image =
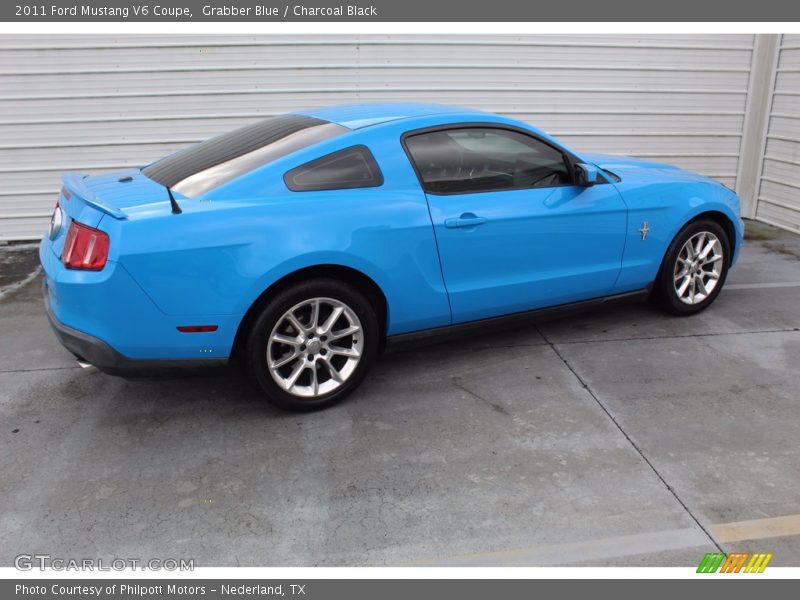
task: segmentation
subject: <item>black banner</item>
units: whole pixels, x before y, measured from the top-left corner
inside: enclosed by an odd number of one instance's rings
[[[759,581],[741,576],[704,575],[702,585],[696,580],[522,580],[316,580],[223,580],[159,579],[119,580],[109,579],[81,580],[75,579],[7,580],[0,582],[0,597],[6,600],[167,600],[186,599],[221,600],[233,599],[268,600],[275,598],[290,600],[351,600],[358,598],[388,600],[439,600],[443,598],[463,600],[530,600],[537,597],[593,598],[597,597],[665,599],[708,598],[708,594],[721,595],[728,600],[751,598],[757,594],[785,594],[787,598],[797,585],[793,580],[763,579]]]
[[[15,1],[0,4],[0,21],[53,22],[133,21],[192,22],[226,21],[237,22],[480,22],[613,22],[675,21],[694,22],[777,22],[800,21],[800,3],[783,0],[732,3],[721,0],[674,0],[670,2],[643,2],[639,0],[574,0],[570,2],[521,2],[517,0],[405,0],[374,0],[345,3],[334,0],[310,0],[306,3],[271,2],[266,0],[157,0],[152,3],[111,0],[77,0]]]

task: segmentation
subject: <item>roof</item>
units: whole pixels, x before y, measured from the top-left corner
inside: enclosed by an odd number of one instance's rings
[[[325,120],[352,129],[358,129],[380,123],[402,119],[441,114],[481,114],[481,111],[464,107],[419,103],[367,103],[363,104],[337,105],[299,111],[295,113]]]

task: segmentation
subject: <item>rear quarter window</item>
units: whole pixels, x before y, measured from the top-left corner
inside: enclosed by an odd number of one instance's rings
[[[309,162],[287,172],[284,177],[284,182],[291,191],[314,191],[348,189],[376,187],[382,185],[384,180],[381,171],[369,149],[362,145],[357,145],[332,153]]]

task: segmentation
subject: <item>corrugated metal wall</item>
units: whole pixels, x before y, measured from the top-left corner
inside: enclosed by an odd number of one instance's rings
[[[578,150],[601,151],[661,159],[714,176],[731,186],[735,183],[754,39],[748,35],[648,35],[644,36],[568,35],[546,36],[0,36],[0,240],[35,239],[45,230],[63,170],[80,170],[92,173],[144,164],[180,146],[232,128],[258,117],[321,104],[361,101],[416,100],[462,104],[510,115],[540,126]]]
[[[779,52],[768,129],[756,214],[757,219],[800,232],[800,34],[782,36]]]

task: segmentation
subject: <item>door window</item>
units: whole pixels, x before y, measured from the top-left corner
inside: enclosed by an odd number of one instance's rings
[[[469,193],[562,186],[574,184],[567,159],[561,151],[538,139],[517,131],[487,127],[466,127],[421,133],[405,138],[405,145],[421,179],[426,192],[437,194]]]

